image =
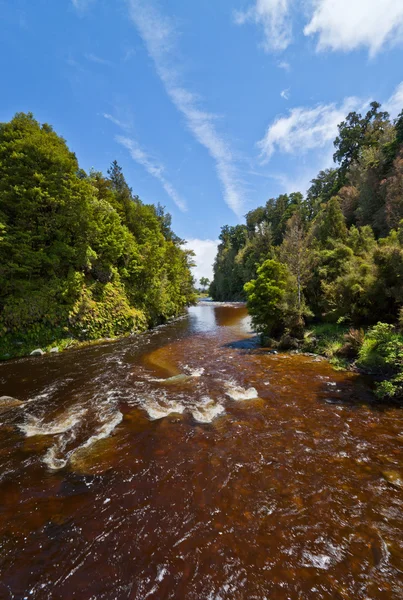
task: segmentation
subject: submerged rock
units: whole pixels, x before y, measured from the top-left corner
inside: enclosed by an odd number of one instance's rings
[[[0,408],[9,408],[22,405],[24,404],[24,402],[9,396],[0,396]]]
[[[249,400],[257,399],[258,395],[257,391],[253,386],[247,389],[240,386],[234,386],[230,384],[227,386],[226,395],[231,399],[236,401]]]
[[[192,379],[193,378],[189,375],[183,374],[178,374],[180,375],[176,375],[164,380],[163,383],[166,384],[170,384],[183,383],[188,381]]]
[[[191,414],[196,422],[201,423],[210,423],[217,417],[221,415],[225,412],[225,408],[220,404],[215,404],[214,402],[210,402],[204,406],[198,407],[193,410]]]
[[[42,356],[46,353],[41,349],[40,348],[33,350],[30,354],[30,356]]]
[[[392,470],[386,470],[381,473],[386,480],[386,481],[395,487],[399,488],[403,488],[403,477],[399,472]]]

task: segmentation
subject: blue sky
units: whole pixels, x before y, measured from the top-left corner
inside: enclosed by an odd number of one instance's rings
[[[364,110],[372,98],[381,102],[395,116],[403,107],[403,0],[395,0],[131,0],[0,0],[2,92],[0,99],[0,121],[9,120],[16,111],[32,111],[38,120],[51,123],[76,153],[82,168],[106,171],[114,158],[121,164],[129,184],[144,201],[164,204],[173,217],[174,230],[196,250],[198,265],[196,275],[209,275],[221,225],[240,223],[245,213],[280,193],[307,189],[310,180],[321,169],[330,166],[337,125],[350,110]]]

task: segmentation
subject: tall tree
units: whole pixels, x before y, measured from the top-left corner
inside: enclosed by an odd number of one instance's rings
[[[205,277],[201,277],[199,281],[201,287],[203,292],[205,292],[206,288],[208,288],[210,284],[210,282],[209,278]]]
[[[300,311],[302,307],[302,297],[303,291],[311,275],[313,266],[312,255],[308,249],[308,239],[305,232],[301,217],[298,213],[295,213],[288,222],[283,242],[279,250],[279,255],[282,262],[287,265],[289,270],[296,280],[297,284],[297,306]]]

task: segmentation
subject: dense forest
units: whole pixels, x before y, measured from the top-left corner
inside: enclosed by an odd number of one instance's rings
[[[140,331],[178,315],[194,300],[193,280],[190,270],[193,252],[183,249],[183,241],[174,234],[171,228],[171,218],[162,207],[144,204],[130,189],[117,162],[113,162],[106,177],[98,171],[85,172],[79,167],[75,154],[69,150],[65,141],[47,124],[39,124],[31,114],[16,114],[10,122],[0,124],[0,357],[19,355],[39,346],[71,344],[73,340],[92,340]]]
[[[365,116],[352,111],[338,127],[338,135],[335,140],[334,167],[320,172],[312,182],[306,195],[299,193],[283,194],[246,214],[246,224],[222,227],[210,293],[215,300],[246,300],[256,329],[267,338],[281,339],[284,345],[318,350],[317,332],[328,330],[334,332],[327,354],[359,359],[357,363],[389,376],[380,386],[380,394],[390,396],[403,395],[403,337],[399,330],[403,323],[403,110],[394,122],[378,103],[373,102]],[[336,330],[331,324],[339,325],[344,338],[338,340]]]

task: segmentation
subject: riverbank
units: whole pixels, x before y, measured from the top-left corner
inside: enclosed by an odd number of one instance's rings
[[[69,336],[64,336],[57,337],[44,334],[37,337],[33,340],[31,336],[24,335],[18,336],[18,339],[5,336],[0,340],[0,361],[5,361],[17,358],[21,358],[29,356],[42,356],[48,354],[58,353],[67,350],[90,346],[109,342],[113,342],[123,338],[138,334],[127,333],[114,337],[100,338],[93,340],[82,340]]]
[[[0,362],[18,358],[22,358],[30,356],[41,356],[63,352],[67,350],[82,348],[108,343],[112,343],[133,336],[137,336],[151,330],[155,329],[158,325],[133,332],[128,331],[114,336],[101,337],[94,339],[80,339],[72,335],[64,329],[38,329],[37,331],[15,335],[7,334],[0,337]],[[166,321],[167,324],[182,317],[184,313]]]
[[[376,384],[376,394],[380,400],[393,399],[399,401],[403,399],[403,335],[399,329],[389,324],[379,323],[373,327],[364,329],[357,329],[337,324],[321,323],[312,325],[305,330],[303,339],[299,340],[288,335],[284,335],[278,340],[269,340],[268,345],[278,350],[319,355],[327,358],[334,368],[338,370],[349,370],[372,376],[378,380]]]

